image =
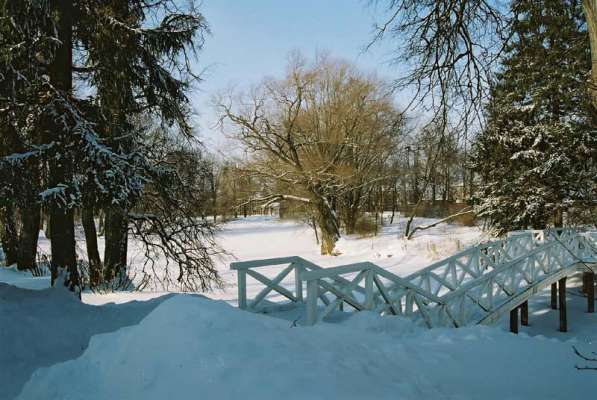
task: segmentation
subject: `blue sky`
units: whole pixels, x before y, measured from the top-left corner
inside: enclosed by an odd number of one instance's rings
[[[317,51],[328,51],[333,56],[351,61],[366,71],[375,71],[382,77],[390,79],[398,73],[387,64],[390,49],[387,43],[363,53],[363,49],[371,39],[374,22],[382,19],[382,14],[369,5],[368,0],[203,0],[200,10],[206,18],[213,34],[207,37],[204,49],[199,55],[197,69],[204,70],[204,80],[192,95],[194,107],[198,111],[199,135],[209,148],[221,148],[224,141],[221,134],[214,128],[215,116],[210,104],[213,95],[231,86],[241,90],[257,83],[266,76],[279,77],[283,75],[289,51],[299,50],[306,56],[312,58]]]

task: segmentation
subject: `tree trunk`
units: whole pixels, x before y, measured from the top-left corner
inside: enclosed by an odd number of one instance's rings
[[[393,224],[395,216],[396,207],[397,203],[397,192],[396,183],[393,184],[392,197],[392,207],[391,212],[390,225]]]
[[[72,209],[66,209],[53,205],[50,209],[50,221],[52,234],[51,237],[51,246],[52,260],[51,264],[52,276],[52,285],[54,285],[56,279],[60,268],[67,268],[67,275],[64,284],[73,290],[79,285],[79,280],[76,262],[76,257],[74,227],[74,217]]]
[[[43,206],[41,214],[42,213],[41,217],[42,221],[42,225],[44,230],[44,234],[46,238],[47,239],[51,239],[51,227],[49,215],[48,211],[45,206],[44,208]]]
[[[589,91],[592,98],[593,107],[597,110],[597,0],[583,0],[582,5],[586,17],[590,42],[592,66]]]
[[[451,186],[450,171],[449,167],[446,167],[445,176],[445,193],[446,191],[445,200],[447,200],[449,203],[451,200]]]
[[[341,208],[343,209],[344,223],[346,231],[346,234],[353,234],[356,228],[356,224],[360,215],[360,212],[363,194],[362,188],[359,188],[348,191],[343,197],[341,202],[345,205]]]
[[[6,266],[9,266],[15,264],[18,258],[18,234],[15,219],[15,210],[11,203],[0,208],[0,240],[4,253]]]
[[[74,218],[73,211],[53,205],[50,211],[50,221],[52,234],[51,239],[51,245],[52,261],[51,265],[52,273],[52,286],[57,278],[59,269],[63,268],[67,268],[67,276],[64,284],[73,290],[78,284],[78,273],[76,267],[76,257],[74,227]]]
[[[357,219],[358,219],[357,212],[350,205],[347,209],[346,213],[345,222],[346,234],[352,234],[355,232]]]
[[[436,179],[434,175],[432,183],[432,205],[435,205],[436,203]]]
[[[561,209],[557,209],[554,214],[554,226],[555,228],[559,228],[563,227],[563,212]]]
[[[313,227],[314,235],[315,233],[316,244],[319,245],[320,243],[318,234],[317,229],[317,225],[314,217],[311,217],[311,226]]]
[[[126,211],[116,206],[114,206],[105,210],[105,240],[104,269],[104,278],[109,281],[120,274],[125,271],[126,267],[128,244],[128,219],[126,215]]]
[[[37,193],[36,184],[41,180],[39,165],[36,161],[27,161],[27,167],[31,173],[32,186],[23,189],[23,194],[27,195],[21,203],[19,212],[20,224],[18,253],[17,266],[19,270],[33,270],[36,266],[37,246],[41,224],[41,206],[37,201]]]
[[[328,200],[321,192],[318,188],[311,188],[311,190],[314,195],[315,217],[321,233],[321,245],[320,247],[322,255],[332,255],[334,250],[335,244],[340,237],[337,218],[336,214],[333,210]]]
[[[211,179],[210,183],[211,183],[212,204],[213,220],[214,224],[217,223],[217,216],[218,212],[217,201],[217,192],[216,175],[213,164],[212,163]],[[223,213],[222,212],[222,216],[224,220],[225,219]]]
[[[418,210],[419,207],[421,203],[420,199],[413,207],[405,228],[404,237],[408,238],[412,236],[411,231],[411,227]]]
[[[384,226],[384,215],[383,215],[385,207],[385,201],[384,194],[383,185],[379,184],[379,197],[378,206],[380,226]],[[375,234],[377,235],[377,230]]]
[[[17,266],[19,270],[23,270],[34,269],[36,262],[37,248],[40,226],[41,210],[39,204],[35,202],[28,206],[23,206],[20,213],[21,227],[19,238],[18,255]]]
[[[103,277],[101,260],[98,248],[96,227],[95,225],[93,207],[89,206],[85,206],[81,211],[81,220],[84,230],[86,242],[86,247],[89,264],[89,272],[90,286],[95,287],[101,283]]]
[[[67,268],[67,273],[65,284],[72,290],[80,285],[76,262],[76,257],[74,227],[74,217],[73,210],[62,207],[55,203],[50,205],[51,237],[52,265],[52,284],[54,284],[59,268]],[[54,58],[49,68],[50,81],[56,88],[67,94],[72,93],[72,23],[73,7],[72,0],[51,1],[52,10],[58,21],[57,34],[61,43],[56,50]],[[49,164],[49,182],[51,188],[70,181],[70,172],[64,162],[69,160],[52,160]],[[63,127],[57,127],[57,132],[61,131]]]
[[[98,226],[97,235],[100,236],[104,236],[105,230],[104,231],[105,225],[105,214],[103,210],[101,208],[98,212]]]

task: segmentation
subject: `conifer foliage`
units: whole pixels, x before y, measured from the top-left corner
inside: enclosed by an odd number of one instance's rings
[[[95,235],[94,215],[101,210],[106,219],[106,251],[103,263],[98,256],[90,257],[91,274],[96,284],[125,274],[129,217],[139,206],[149,186],[159,187],[160,200],[170,205],[168,227],[161,226],[164,237],[158,250],[180,267],[177,280],[190,286],[194,276],[201,287],[206,287],[219,279],[208,256],[211,244],[211,225],[195,221],[196,214],[190,215],[168,185],[179,187],[183,184],[174,170],[161,160],[156,160],[138,121],[151,119],[154,124],[172,128],[156,130],[164,135],[176,135],[192,140],[192,129],[188,121],[190,110],[187,91],[196,79],[191,67],[191,58],[202,45],[204,34],[209,31],[206,22],[190,1],[184,9],[173,0],[1,0],[0,8],[0,237],[9,262],[18,261],[19,268],[30,268],[34,264],[41,209],[46,209],[50,219],[53,279],[62,268],[66,269],[66,284],[72,288],[81,286],[75,249],[75,215],[90,216],[84,224],[86,236]],[[179,246],[163,246],[164,241],[175,242],[179,233],[200,239],[181,254]],[[159,216],[134,212],[136,224],[159,236],[152,224]],[[88,240],[88,252],[98,254],[97,247],[90,249]]]
[[[572,0],[517,0],[512,2],[511,42],[507,45],[502,67],[491,90],[491,98],[486,108],[488,124],[485,130],[478,136],[473,164],[480,173],[483,183],[479,207],[480,215],[486,217],[490,224],[501,233],[514,229],[541,228],[551,224],[558,226],[567,220],[586,217],[595,207],[597,168],[597,133],[595,129],[597,119],[585,86],[592,66],[586,25],[580,2]]]

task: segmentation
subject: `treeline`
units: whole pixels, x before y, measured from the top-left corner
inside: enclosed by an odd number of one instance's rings
[[[155,260],[167,266],[155,277],[167,283],[173,282],[187,289],[207,288],[219,280],[210,258],[215,248],[212,238],[212,227],[203,214],[205,199],[201,195],[202,175],[201,152],[193,144],[193,130],[189,123],[190,109],[187,93],[196,77],[191,68],[190,57],[201,48],[208,26],[190,2],[184,10],[176,1],[111,0],[49,1],[24,0],[0,2],[0,238],[8,264],[16,263],[19,269],[35,268],[38,235],[42,219],[47,221],[50,240],[52,283],[63,273],[67,286],[74,290],[86,285],[94,287],[128,281],[127,254],[129,233],[140,242],[146,256],[145,266],[150,270]],[[84,226],[88,264],[83,266],[76,252],[75,225]],[[106,247],[102,258],[98,249],[96,220],[102,219]]]
[[[410,215],[417,203],[419,216],[442,217],[462,209],[478,186],[479,180],[469,167],[470,157],[469,142],[453,133],[440,142],[437,132],[433,131],[434,124],[415,128],[401,125],[397,131],[397,141],[388,158],[377,166],[374,178],[359,189],[359,202],[353,219],[347,218],[347,212],[339,212],[340,225],[349,233],[354,233],[354,222],[365,215],[374,222],[383,223],[378,214],[385,211],[395,214]],[[250,169],[253,163],[240,159],[212,159],[210,161],[209,195],[212,199],[209,214],[220,216],[224,219],[274,212],[282,217],[305,218],[309,207],[299,203],[301,199],[270,197],[273,181]],[[342,207],[341,200],[333,199],[332,204]]]

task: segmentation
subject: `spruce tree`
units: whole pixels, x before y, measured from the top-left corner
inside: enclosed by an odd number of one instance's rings
[[[543,228],[551,224],[561,227],[563,214],[567,214],[569,221],[594,206],[597,171],[596,159],[597,151],[596,118],[586,86],[591,66],[588,36],[580,2],[572,0],[517,0],[512,3],[511,43],[507,46],[501,69],[491,90],[491,98],[486,108],[488,125],[477,138],[473,166],[480,173],[483,184],[480,195],[479,214],[501,233],[514,229]]]
[[[3,246],[15,247],[12,208],[24,215],[25,188],[32,188],[29,202],[35,207],[43,205],[50,210],[53,278],[64,267],[67,271],[65,283],[72,288],[80,285],[75,248],[74,223],[75,209],[83,210],[84,225],[87,237],[94,235],[93,210],[104,209],[106,216],[106,243],[105,266],[99,265],[97,247],[92,240],[87,243],[96,281],[125,274],[129,217],[148,187],[160,186],[162,197],[171,202],[171,192],[165,187],[177,184],[169,167],[153,157],[154,151],[144,141],[144,133],[134,121],[145,118],[169,128],[159,132],[179,135],[190,140],[193,133],[189,122],[190,108],[187,93],[195,79],[190,58],[202,45],[208,25],[190,1],[184,9],[172,0],[147,1],[143,0],[2,0],[0,4],[0,123],[2,138],[0,153],[0,188]],[[169,243],[161,243],[160,251],[180,265],[179,280],[199,278],[201,288],[218,279],[209,257],[211,226],[194,222],[192,215],[184,214],[185,222],[181,222],[182,205],[174,202],[170,221],[178,227],[161,226],[165,242],[179,240],[173,232],[183,232],[197,238],[199,243],[189,244],[193,257],[180,261],[180,254],[188,254]],[[136,213],[135,219],[145,221],[150,217]],[[31,226],[36,241],[39,226]],[[33,239],[26,236],[26,244],[28,249]]]

